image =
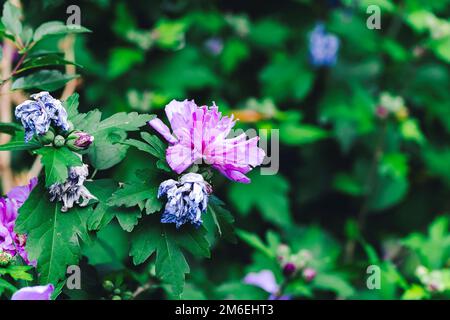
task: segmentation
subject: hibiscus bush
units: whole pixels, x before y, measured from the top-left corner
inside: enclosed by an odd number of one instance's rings
[[[296,0],[284,1],[125,1],[93,0],[70,4],[60,0],[48,1],[4,0],[0,28],[2,39],[0,103],[0,293],[1,299],[104,299],[111,300],[158,299],[446,299],[450,297],[450,244],[448,195],[450,191],[450,105],[449,100],[450,26],[448,19],[450,1],[401,0],[365,1]]]

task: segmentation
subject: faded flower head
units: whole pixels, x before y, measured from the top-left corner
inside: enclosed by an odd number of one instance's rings
[[[49,187],[49,191],[50,197],[50,201],[55,201],[64,203],[61,209],[62,212],[66,212],[76,204],[82,207],[87,206],[91,199],[96,199],[96,197],[90,193],[88,189],[84,186],[84,182],[85,182],[89,173],[87,165],[83,164],[82,166],[72,167],[69,169],[68,178],[64,183],[56,183]]]
[[[37,178],[33,178],[28,185],[14,188],[8,193],[6,198],[0,198],[0,253],[2,253],[5,258],[7,253],[13,257],[20,256],[27,264],[34,265],[34,262],[30,262],[28,259],[27,252],[25,251],[26,235],[16,234],[14,230],[15,224],[18,214],[18,209],[22,206],[37,183]]]
[[[250,179],[245,175],[255,167],[261,165],[265,156],[265,151],[258,147],[259,136],[248,139],[245,133],[233,138],[227,138],[235,124],[233,117],[222,116],[215,104],[211,107],[204,106],[200,107],[192,101],[185,100],[181,102],[173,99],[164,109],[173,131],[173,135],[168,127],[157,117],[148,123],[165,138],[170,144],[166,152],[166,158],[169,165],[175,172],[182,173],[193,164],[203,160],[208,164],[218,170],[226,177],[237,182],[249,183]]]
[[[49,129],[51,125],[56,128],[65,131],[69,130],[69,124],[67,118],[67,113],[59,100],[55,99],[47,92],[42,92],[30,96],[33,100],[27,100],[16,107],[15,111],[15,115],[18,120],[20,120],[25,130],[25,141],[27,142],[31,140],[34,135],[44,135]]]
[[[325,27],[322,23],[318,23],[310,34],[309,39],[309,50],[311,62],[314,66],[331,66],[335,64],[337,60],[337,55],[339,48],[340,43],[338,37],[325,31]]]
[[[197,227],[199,227],[202,223],[201,215],[206,212],[208,203],[208,197],[212,190],[210,185],[204,180],[202,175],[194,173],[189,173],[182,176],[178,182],[172,179],[167,180],[161,183],[158,190],[158,198],[166,194],[167,198],[167,202],[161,220],[162,223],[175,223],[176,227],[177,228],[186,223],[190,223]]]
[[[15,292],[12,297],[11,300],[51,300],[51,295],[52,295],[54,291],[54,287],[51,283],[47,285],[43,286],[25,287]]]

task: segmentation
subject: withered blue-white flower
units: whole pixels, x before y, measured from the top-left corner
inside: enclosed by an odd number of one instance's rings
[[[55,201],[64,203],[61,209],[62,212],[66,212],[70,209],[76,204],[82,207],[87,206],[90,200],[96,200],[97,198],[93,195],[90,192],[84,185],[84,181],[85,182],[89,173],[87,165],[83,164],[82,166],[72,167],[69,170],[68,179],[63,183],[56,183],[50,186],[49,191],[50,197],[50,201],[54,202]]]
[[[49,93],[44,91],[30,96],[34,100],[27,100],[16,107],[15,111],[15,115],[18,120],[20,120],[25,130],[25,141],[27,142],[31,140],[34,135],[44,135],[49,130],[50,126],[63,131],[69,130],[69,123],[67,119],[67,113],[62,104],[59,100],[52,97]]]
[[[199,227],[202,223],[202,214],[206,212],[207,208],[209,195],[212,191],[211,185],[204,180],[202,175],[194,173],[189,173],[182,176],[178,182],[172,179],[164,181],[159,187],[158,194],[158,198],[164,195],[167,195],[167,201],[164,212],[161,219],[161,223],[175,223],[176,227],[177,228],[186,223],[190,223],[197,227]]]

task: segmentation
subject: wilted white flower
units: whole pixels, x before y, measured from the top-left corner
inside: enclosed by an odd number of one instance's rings
[[[66,212],[76,204],[82,207],[88,205],[89,201],[93,199],[98,199],[84,186],[84,182],[85,182],[89,173],[87,165],[83,164],[82,166],[72,167],[69,170],[69,175],[67,180],[63,183],[57,183],[50,186],[49,191],[50,197],[50,201],[56,201],[64,203],[61,209],[62,212]]]

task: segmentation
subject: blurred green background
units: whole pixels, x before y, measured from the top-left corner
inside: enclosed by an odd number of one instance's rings
[[[194,99],[200,105],[215,103],[226,113],[236,113],[242,128],[280,129],[280,169],[277,175],[263,176],[255,169],[250,186],[232,183],[216,176],[215,191],[235,216],[237,228],[245,230],[236,244],[218,242],[209,260],[191,258],[191,268],[183,298],[268,298],[262,289],[241,283],[247,272],[269,269],[283,282],[281,268],[267,251],[275,255],[281,243],[287,244],[293,253],[303,249],[311,252],[317,277],[309,283],[299,282],[287,291],[295,298],[407,299],[450,298],[450,235],[449,231],[450,191],[450,101],[449,79],[450,45],[449,1],[402,0],[352,1],[255,1],[136,1],[88,0],[76,2],[81,10],[81,24],[94,32],[76,36],[74,53],[81,79],[78,83],[82,112],[98,107],[107,115],[123,111],[163,114],[163,108],[172,99]],[[100,284],[109,278],[124,291],[146,281],[144,274],[153,267],[151,263],[139,268],[132,267],[127,254],[128,236],[112,225],[98,235],[106,246],[95,245],[85,250],[84,269],[90,271],[82,291],[66,292],[71,298],[98,298],[109,295]],[[319,22],[340,40],[337,63],[327,68],[310,65],[309,34]],[[67,20],[67,2],[45,1],[22,1],[27,23],[34,26],[48,20]],[[154,161],[136,150],[129,149],[127,161],[99,175],[99,179],[111,175],[122,182],[139,168],[156,172]],[[366,267],[377,264],[382,270],[381,290],[368,290]],[[381,7],[381,30],[368,30],[366,9],[371,3]],[[170,298],[161,285],[142,293],[142,298]],[[58,48],[59,38],[49,38],[34,49],[51,50]],[[30,161],[18,152],[14,164],[17,171]],[[379,113],[388,108],[388,116]]]

